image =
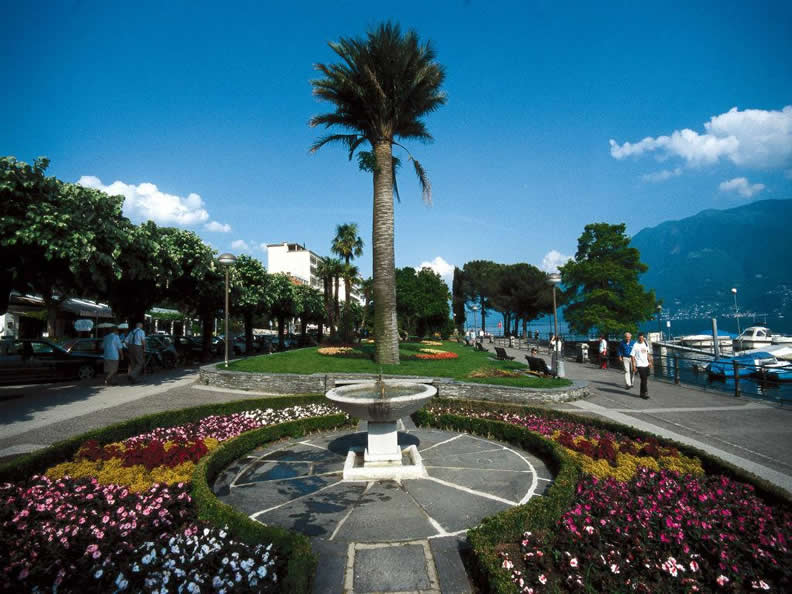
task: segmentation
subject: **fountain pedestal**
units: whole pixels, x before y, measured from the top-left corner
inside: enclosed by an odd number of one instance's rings
[[[350,449],[344,469],[344,480],[395,480],[426,477],[426,473],[417,449],[414,445],[402,450],[398,443],[397,421],[417,410],[437,393],[437,389],[429,385],[406,382],[399,380],[374,381],[334,388],[327,393],[327,397],[339,408],[352,416],[368,421],[367,446],[364,451]]]
[[[373,422],[369,421],[367,432],[367,447],[364,452],[364,464],[384,464],[402,463],[402,452],[398,444],[397,422]]]

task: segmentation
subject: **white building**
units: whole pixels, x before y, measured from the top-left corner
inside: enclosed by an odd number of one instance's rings
[[[286,273],[298,281],[323,292],[323,282],[317,274],[318,265],[323,261],[322,257],[300,244],[284,242],[276,244],[267,244],[268,259],[267,268],[269,273]],[[363,299],[357,288],[352,288],[352,298],[362,305]],[[339,301],[344,302],[346,297],[343,279],[339,285]]]

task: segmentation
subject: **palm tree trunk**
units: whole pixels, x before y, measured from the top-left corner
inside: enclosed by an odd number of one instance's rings
[[[377,364],[399,364],[399,346],[396,307],[394,236],[393,178],[392,169],[392,148],[389,140],[380,140],[374,145],[375,167],[373,178],[374,190],[373,223],[373,235],[372,239],[375,313],[376,357]]]
[[[337,332],[339,328],[340,324],[340,314],[339,295],[340,277],[335,275],[334,280],[334,312],[335,332]]]

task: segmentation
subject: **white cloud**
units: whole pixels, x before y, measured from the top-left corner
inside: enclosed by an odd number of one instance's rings
[[[690,129],[676,130],[669,136],[647,137],[636,143],[626,142],[620,145],[613,138],[609,141],[611,155],[618,160],[631,156],[639,156],[645,153],[657,151],[658,158],[678,157],[684,159],[687,165],[698,166],[715,163],[724,158],[740,166],[764,169],[770,169],[788,167],[792,162],[792,104],[780,110],[747,109],[740,112],[736,106],[725,113],[713,117],[704,124],[705,132],[701,134]]]
[[[451,287],[453,279],[454,267],[441,257],[439,256],[430,261],[425,261],[415,268],[420,271],[423,268],[429,268],[442,277],[448,286]]]
[[[98,177],[92,176],[82,176],[77,183],[82,186],[98,189],[110,195],[123,195],[125,199],[123,207],[124,214],[133,220],[153,220],[156,224],[187,226],[203,223],[210,219],[200,195],[192,192],[185,197],[161,192],[155,184],[145,182],[137,185],[116,181],[109,185],[104,185]]]
[[[231,248],[235,250],[244,251],[250,251],[250,248],[247,242],[244,240],[238,239],[240,240],[234,240],[231,244]]]
[[[268,252],[268,247],[266,243],[261,243],[256,247],[263,252]]]
[[[227,233],[231,231],[231,226],[228,224],[223,224],[216,221],[211,221],[205,225],[204,228],[206,231],[215,232],[220,232]]]
[[[742,197],[749,198],[761,191],[765,188],[765,185],[760,183],[752,184],[744,177],[739,177],[720,183],[719,188],[722,192],[735,191]]]
[[[556,250],[550,250],[543,258],[540,268],[549,273],[558,272],[558,268],[566,263],[566,262],[572,258],[563,254]]]
[[[642,178],[644,181],[649,182],[656,183],[668,180],[670,178],[679,176],[682,172],[682,168],[678,167],[672,170],[663,170],[643,175]]]

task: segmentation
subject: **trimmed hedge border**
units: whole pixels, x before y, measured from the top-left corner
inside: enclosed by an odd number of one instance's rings
[[[302,436],[308,431],[329,430],[349,423],[343,414],[291,421],[252,430],[224,443],[211,454],[200,461],[193,474],[192,496],[200,518],[221,527],[228,525],[231,534],[249,544],[272,542],[274,547],[285,560],[286,570],[281,586],[284,592],[309,592],[316,564],[308,539],[303,535],[278,528],[267,527],[250,519],[219,502],[211,491],[209,483],[216,474],[216,470],[239,455],[267,442],[286,437]],[[259,398],[206,405],[142,416],[78,435],[0,466],[0,482],[25,481],[33,475],[45,472],[49,467],[71,459],[86,440],[95,440],[102,444],[116,442],[161,427],[170,427],[197,421],[211,415],[225,415],[258,408],[267,409],[278,409],[322,403],[326,399],[320,395],[298,395],[294,396]]]
[[[213,452],[198,463],[193,474],[192,487],[192,496],[200,518],[218,526],[227,526],[232,534],[248,544],[259,544],[263,542],[272,542],[273,546],[286,561],[286,570],[280,586],[282,592],[310,593],[317,562],[311,550],[310,540],[305,535],[274,526],[267,526],[250,518],[232,507],[219,501],[212,490],[211,485],[219,472],[227,465],[260,445],[284,438],[300,437],[310,432],[331,430],[349,424],[344,414],[333,415],[286,422],[249,431],[231,440],[224,442]]]
[[[517,586],[511,581],[509,573],[501,567],[501,562],[497,555],[499,545],[519,540],[524,531],[529,530],[533,532],[551,529],[574,499],[575,490],[582,473],[560,445],[525,428],[498,421],[448,414],[437,415],[421,410],[414,414],[415,423],[479,434],[514,443],[557,463],[556,479],[543,498],[533,498],[525,505],[515,507],[485,519],[480,526],[469,531],[468,538],[475,554],[477,576],[486,591],[501,594],[518,592]],[[753,485],[757,494],[769,504],[792,505],[792,495],[773,484],[745,470],[689,445],[671,440],[615,422],[536,407],[475,401],[464,401],[436,398],[430,404],[447,407],[517,414],[532,414],[549,418],[589,424],[604,430],[620,433],[632,438],[654,438],[677,449],[686,456],[699,458],[706,474],[724,474],[732,479]]]

